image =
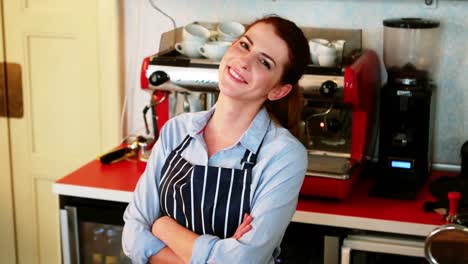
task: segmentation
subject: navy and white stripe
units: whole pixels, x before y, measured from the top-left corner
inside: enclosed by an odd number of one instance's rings
[[[160,202],[162,212],[197,234],[209,234],[224,238],[232,237],[235,231],[242,221],[245,213],[250,213],[250,187],[252,179],[252,169],[256,161],[256,155],[247,149],[241,162],[241,169],[216,167],[210,166],[192,165],[180,155],[189,144],[192,138],[188,135],[182,142],[168,157],[162,169],[162,177],[160,185]]]

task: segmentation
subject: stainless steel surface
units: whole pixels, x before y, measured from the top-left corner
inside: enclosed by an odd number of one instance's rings
[[[333,99],[341,102],[343,97],[344,77],[342,76],[318,75],[305,74],[299,81],[299,86],[302,88],[304,96],[308,98],[320,99],[324,99],[321,93],[320,94],[320,89],[323,83],[327,81],[334,81],[337,85],[337,90],[333,97]]]
[[[139,161],[146,162],[148,161],[151,151],[150,147],[149,149],[148,147],[148,143],[146,142],[138,142],[138,157]]]
[[[309,171],[306,171],[306,177],[318,177],[334,179],[342,180],[346,180],[350,178],[350,174],[339,174],[327,173],[311,171],[307,170]]]
[[[323,177],[327,178],[342,179],[347,179],[350,177],[353,167],[351,162],[349,158],[338,157],[334,156],[324,155],[312,155],[308,154],[308,168],[305,176]]]
[[[182,92],[171,92],[169,96],[169,110],[170,108],[169,117],[171,118],[180,114],[190,112],[195,112],[207,110],[209,109],[216,103],[217,93],[207,91],[203,92],[187,91]]]
[[[146,73],[147,79],[155,71],[165,71],[170,77],[170,81],[158,86],[149,85],[151,90],[156,90],[180,92],[188,92],[192,91],[205,92],[218,92],[218,68],[203,68],[178,66],[150,65]],[[337,90],[333,97],[336,100],[342,100],[343,94],[344,80],[344,76],[319,75],[305,74],[299,81],[299,85],[302,89],[305,96],[309,98],[314,98],[318,99],[323,98],[320,93],[320,89],[323,83],[327,81],[334,81],[337,85]]]
[[[340,255],[340,237],[336,236],[325,235],[324,237],[323,246],[324,250],[323,251],[323,263],[326,264],[337,264],[339,263]]]
[[[311,156],[315,155],[316,156],[327,156],[334,157],[345,158],[349,159],[351,157],[350,153],[332,152],[320,150],[309,149],[308,151],[308,155]]]
[[[190,112],[190,104],[188,100],[188,94],[186,93],[182,93],[183,97],[183,112]]]
[[[68,215],[67,210],[61,208],[60,213],[60,224],[61,238],[62,256],[62,260],[63,264],[70,264],[72,263],[71,259],[70,244],[70,234],[68,222]]]
[[[210,109],[211,107],[215,105],[217,98],[216,99],[216,94],[214,93],[206,93],[206,109]]]
[[[436,170],[447,171],[455,172],[459,172],[461,171],[461,167],[460,165],[448,164],[436,163],[432,163],[432,169]]]
[[[466,250],[468,247],[468,228],[462,225],[454,224],[447,224],[434,229],[425,240],[424,252],[426,259],[432,264],[459,263],[468,263],[468,251]]]
[[[341,264],[350,264],[352,259],[351,255],[351,251],[358,251],[380,253],[417,257],[424,257],[424,243],[422,239],[417,237],[387,234],[365,234],[361,235],[349,235],[345,238],[343,240],[341,248]]]
[[[65,209],[68,220],[68,225],[69,243],[70,259],[70,263],[75,264],[79,264],[80,262],[79,239],[78,227],[77,208],[72,206],[65,206]]]
[[[157,70],[166,72],[170,76],[170,81],[158,86],[149,85],[150,90],[159,90],[177,92],[188,92],[192,91],[207,92],[218,92],[218,69],[210,68],[183,67],[179,66],[151,65],[150,65],[146,73],[146,77],[149,78],[152,73]]]

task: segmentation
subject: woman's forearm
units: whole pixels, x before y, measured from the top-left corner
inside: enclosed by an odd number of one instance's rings
[[[184,263],[181,258],[178,257],[169,247],[165,247],[155,255],[151,256],[148,262],[150,264],[182,264]]]
[[[152,233],[166,244],[176,255],[182,259],[184,263],[189,263],[192,254],[192,250],[196,239],[200,236],[180,225],[174,220],[170,217],[164,216],[155,221],[152,228]]]

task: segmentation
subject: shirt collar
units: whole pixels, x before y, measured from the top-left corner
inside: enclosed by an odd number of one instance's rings
[[[256,153],[270,125],[271,119],[265,107],[262,107],[253,120],[245,133],[242,136],[239,143],[252,152]],[[202,131],[213,114],[216,108],[216,105],[210,109],[195,116],[191,125],[192,126],[189,130],[189,135],[193,137]]]
[[[240,140],[240,142],[244,147],[248,149],[253,153],[257,154],[257,151],[269,127],[271,120],[269,115],[265,107],[262,107],[255,117],[247,130],[243,135]]]
[[[216,109],[216,105],[213,106],[213,107],[206,111],[200,113],[200,115],[195,115],[195,116],[192,123],[191,122],[191,127],[189,130],[189,134],[192,138],[193,137],[203,131],[208,121],[211,117]]]

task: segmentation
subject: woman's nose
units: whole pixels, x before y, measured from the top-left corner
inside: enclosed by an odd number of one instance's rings
[[[242,67],[244,69],[249,70],[251,67],[253,60],[254,57],[252,53],[248,53],[241,55],[239,60],[240,62],[240,67]]]

